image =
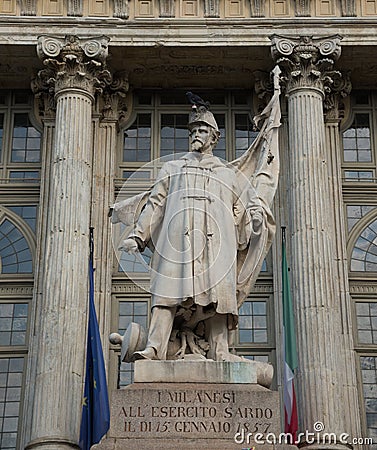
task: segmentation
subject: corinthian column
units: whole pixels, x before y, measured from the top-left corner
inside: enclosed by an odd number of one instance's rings
[[[340,55],[340,37],[336,36],[326,39],[316,39],[305,37],[291,40],[275,35],[272,40],[272,55],[283,71],[283,80],[288,98],[289,144],[287,154],[289,169],[290,239],[292,287],[295,304],[299,363],[297,375],[298,404],[300,431],[332,433],[341,434],[349,431],[349,421],[345,418],[350,412],[344,405],[354,405],[354,401],[350,402],[348,396],[349,392],[344,388],[343,369],[344,346],[346,342],[341,336],[343,332],[340,312],[339,271],[335,264],[334,187],[329,179],[329,155],[326,146],[323,104],[326,93],[330,92],[333,81],[342,75],[332,68]],[[325,448],[323,444],[303,441],[302,445],[317,449]],[[326,448],[348,448],[344,443],[338,442]]]
[[[121,123],[131,114],[131,101],[132,97],[128,95],[129,86],[127,74],[123,71],[114,74],[111,81],[105,89],[102,96],[98,98],[98,108],[97,117],[94,121],[94,136],[93,182],[91,215],[95,241],[95,299],[98,319],[103,342],[108,342],[108,337],[110,333],[110,313],[113,261],[113,249],[111,233],[111,222],[108,216],[109,207],[113,204],[114,200],[115,163],[118,134]],[[108,361],[109,346],[103,345],[105,363]]]
[[[49,179],[48,188],[48,198],[45,202],[48,208],[44,215],[46,237],[39,267],[43,272],[38,281],[35,329],[30,373],[34,387],[34,398],[29,400],[32,405],[31,430],[30,441],[26,449],[39,448],[54,450],[78,448],[84,367],[88,296],[88,236],[90,221],[92,182],[92,105],[96,91],[101,90],[110,74],[103,68],[107,54],[107,38],[84,40],[73,37],[62,39],[41,36],[38,43],[38,54],[47,68],[40,72],[34,86],[39,86],[54,93],[56,108],[55,132],[50,163],[45,174]]]
[[[339,125],[344,113],[343,99],[349,95],[351,90],[350,74],[346,72],[335,79],[331,87],[331,92],[326,96],[324,104],[325,116],[325,127],[327,156],[329,164],[330,195],[331,199],[333,227],[334,231],[333,235],[334,249],[333,259],[335,263],[335,286],[341,315],[342,327],[338,342],[339,350],[342,354],[341,359],[342,366],[344,403],[348,405],[348,414],[345,414],[346,429],[350,436],[362,436],[359,409],[360,411],[356,376],[354,344],[352,330],[352,308],[349,290],[348,265],[346,246],[346,230],[344,208],[342,194],[342,172],[340,162],[342,160]]]

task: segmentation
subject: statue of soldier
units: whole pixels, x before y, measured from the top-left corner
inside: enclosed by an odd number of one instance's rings
[[[167,162],[163,166],[151,190],[136,197],[138,207],[129,199],[114,205],[113,222],[121,221],[127,224],[130,210],[134,213],[132,231],[122,244],[121,249],[130,253],[141,252],[148,246],[152,250],[150,290],[152,297],[152,317],[145,349],[134,352],[131,359],[156,359],[160,360],[184,358],[187,353],[218,361],[237,361],[243,358],[229,353],[228,332],[238,326],[238,310],[249,293],[258,275],[275,231],[274,221],[269,207],[276,189],[279,167],[277,147],[277,130],[280,123],[279,91],[275,95],[258,119],[263,122],[262,130],[255,142],[239,160],[227,163],[212,154],[220,136],[217,123],[207,104],[202,101],[193,101],[188,127],[190,134],[191,150],[179,159]],[[172,345],[178,339],[180,345]]]

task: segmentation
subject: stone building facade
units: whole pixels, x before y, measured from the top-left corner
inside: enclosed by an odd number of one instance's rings
[[[377,439],[377,84],[377,1],[367,0],[65,0],[1,0],[0,5],[0,142],[0,449],[69,449],[77,447],[81,411],[87,315],[88,227],[95,227],[95,296],[107,367],[110,391],[132,383],[132,366],[119,361],[119,349],[107,342],[109,331],[124,331],[131,320],[147,326],[150,318],[147,271],[141,263],[113,249],[113,231],[106,212],[127,180],[130,192],[138,192],[154,181],[160,157],[188,149],[187,123],[189,110],[184,94],[189,89],[208,99],[223,134],[215,153],[229,161],[240,155],[256,136],[251,119],[267,102],[272,89],[269,73],[277,62],[282,70],[281,178],[274,208],[278,227],[287,226],[287,243],[296,323],[299,360],[297,384],[300,431],[312,430],[317,421],[323,422],[326,432]],[[240,311],[240,329],[232,336],[232,351],[253,359],[272,362],[277,369],[273,389],[282,390],[281,338],[282,328],[280,253],[281,239],[278,233],[252,294]],[[339,442],[330,448],[349,448]]]

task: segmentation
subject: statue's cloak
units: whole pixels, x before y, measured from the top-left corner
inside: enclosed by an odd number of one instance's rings
[[[212,155],[196,155],[190,152],[177,160],[165,163],[152,189],[117,203],[113,206],[112,223],[121,222],[132,229],[129,237],[137,237],[154,252],[151,263],[151,287],[153,305],[175,306],[190,297],[203,306],[214,304],[218,313],[229,314],[233,317],[232,328],[237,324],[238,310],[250,292],[258,275],[275,233],[275,224],[270,208],[277,186],[279,173],[278,130],[280,119],[279,90],[275,90],[275,94],[263,112],[253,120],[258,124],[262,123],[261,130],[251,147],[237,160],[227,163]],[[254,215],[258,212],[262,217],[262,222],[254,222]]]

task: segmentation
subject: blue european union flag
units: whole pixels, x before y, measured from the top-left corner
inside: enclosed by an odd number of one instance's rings
[[[94,280],[93,257],[93,234],[91,228],[90,241],[89,282],[89,318],[87,348],[86,372],[80,435],[80,448],[83,450],[89,450],[91,446],[99,442],[109,429],[110,419],[110,413],[107,386],[105,367],[102,348],[94,302]]]

